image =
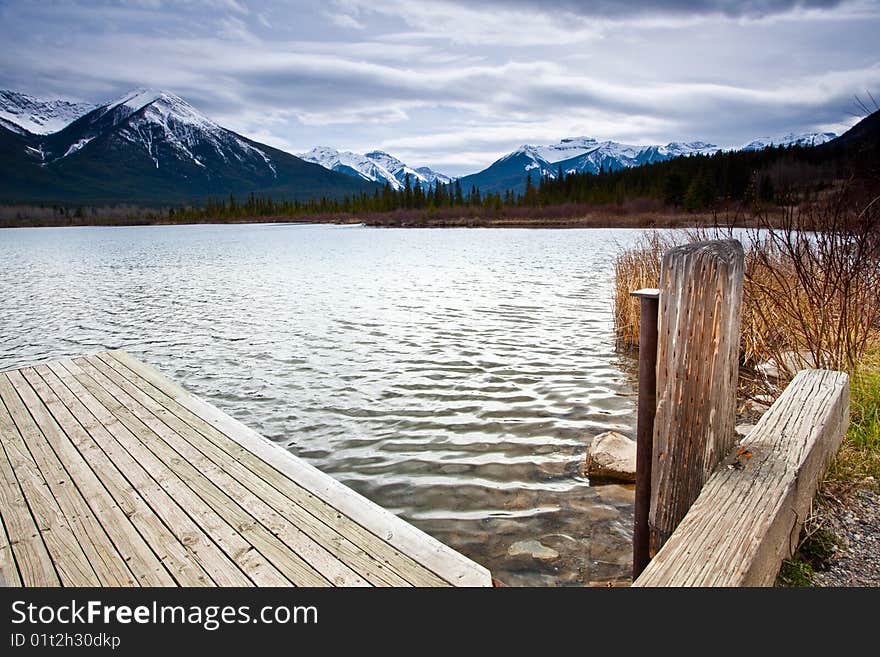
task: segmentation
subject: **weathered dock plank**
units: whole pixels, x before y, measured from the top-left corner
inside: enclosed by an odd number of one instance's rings
[[[0,506],[3,510],[4,539],[9,549],[3,551],[4,561],[2,575],[6,585],[57,586],[61,581],[54,567],[46,544],[41,537],[37,519],[46,517],[40,505],[42,499],[36,494],[30,508],[26,502],[24,490],[28,490],[27,483],[23,489],[16,476],[13,459],[7,457],[13,447],[6,437],[14,434],[15,428],[4,404],[0,400],[0,434],[3,438],[0,453]],[[28,465],[25,461],[19,469],[24,480],[36,482],[36,478],[28,476]],[[50,524],[43,522],[44,527]]]
[[[491,576],[487,570],[287,452],[122,351],[51,362],[0,374],[0,583],[8,585],[175,585],[190,586],[267,585],[328,586],[491,586]]]
[[[132,520],[146,540],[155,550],[175,581],[185,586],[209,586],[213,583],[199,563],[198,549],[193,549],[192,544],[197,542],[198,531],[185,533],[190,521],[173,500],[115,440],[111,434],[48,366],[39,366],[34,369],[90,436],[93,441],[83,441],[83,448],[88,450],[89,459],[106,460],[100,470],[106,481],[115,480],[121,494],[129,498]],[[202,540],[207,541],[213,549],[217,549],[203,533]],[[121,481],[127,482],[133,490],[126,490]],[[163,509],[172,509],[172,513],[163,513]]]
[[[319,544],[313,541],[284,516],[276,512],[257,496],[252,494],[238,480],[229,475],[184,438],[186,434],[174,417],[129,383],[112,379],[98,369],[97,364],[85,359],[75,359],[77,363],[148,427],[164,442],[160,450],[176,462],[175,468],[187,478],[199,479],[201,485],[212,490],[213,495],[225,494],[231,501],[219,505],[225,507],[237,503],[237,507],[231,515],[235,522],[242,522],[242,518],[249,514],[256,521],[249,530],[253,533],[252,538],[259,542],[265,554],[275,555],[291,550],[302,558],[297,563],[308,570],[310,563],[331,582],[338,585],[357,586],[366,585],[367,581],[329,553]],[[302,575],[298,568],[286,574],[295,578]],[[253,473],[238,473],[245,478]],[[203,441],[196,440],[204,450]]]
[[[155,553],[144,539],[133,523],[132,517],[135,511],[132,491],[127,487],[118,485],[119,477],[105,476],[106,460],[75,419],[31,368],[21,370],[22,378],[15,385],[21,397],[27,404],[47,438],[57,456],[71,476],[118,552],[139,584],[145,586],[161,586],[173,584],[173,580]]]
[[[213,582],[221,586],[245,586],[254,584],[235,564],[223,548],[232,546],[226,540],[225,523],[180,480],[138,440],[137,436],[126,427],[64,367],[64,363],[56,362],[48,365],[96,419],[97,425],[89,428],[91,435],[113,458],[122,471],[134,473],[130,482],[138,482],[138,489],[142,494],[150,496],[152,510],[171,528],[176,530],[175,534],[193,554]],[[98,427],[102,427],[113,440],[106,439]],[[142,469],[143,474],[139,474],[133,465],[128,464],[128,460]],[[149,484],[154,481],[160,492],[155,492]]]
[[[278,586],[293,583],[286,575],[304,577],[310,570],[307,565],[298,560],[284,558],[289,555],[277,538],[272,535],[241,507],[240,501],[216,485],[198,468],[164,442],[162,435],[136,415],[137,405],[126,399],[119,399],[122,393],[107,382],[96,380],[87,369],[76,369],[75,373],[79,381],[108,408],[113,412],[116,416],[168,470],[178,477],[181,483],[178,488],[185,487],[198,498],[207,510],[205,514],[210,520],[209,530],[246,575],[258,586]],[[82,361],[78,358],[65,366],[69,368],[80,368]],[[286,573],[272,563],[275,558],[280,558],[279,565]],[[321,585],[317,578],[308,584]]]

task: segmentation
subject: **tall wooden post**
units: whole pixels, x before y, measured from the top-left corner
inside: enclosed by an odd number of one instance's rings
[[[661,265],[657,378],[657,407],[654,428],[650,517],[651,551],[654,555],[671,534],[696,498],[714,468],[735,442],[736,395],[739,355],[744,257],[742,245],[734,240],[695,243],[676,247],[665,254]]]
[[[654,421],[656,412],[656,384],[659,289],[647,288],[630,293],[640,299],[639,365],[638,392],[638,410],[636,440],[636,473],[633,539],[633,581],[638,577],[650,561],[650,544],[649,515],[651,491],[651,477]]]

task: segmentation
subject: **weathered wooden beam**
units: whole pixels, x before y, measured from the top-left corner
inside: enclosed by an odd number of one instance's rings
[[[849,425],[849,379],[845,373],[823,370],[805,370],[800,372],[738,447],[734,447],[709,479],[698,498],[673,534],[635,582],[633,586],[767,586],[773,583],[783,560],[793,553],[811,501],[828,464],[837,451]]]
[[[682,245],[664,254],[661,267],[657,375],[657,407],[654,426],[650,520],[652,553],[656,553],[672,533],[698,495],[713,469],[735,440],[735,419],[744,261],[743,246],[736,240],[719,240]]]

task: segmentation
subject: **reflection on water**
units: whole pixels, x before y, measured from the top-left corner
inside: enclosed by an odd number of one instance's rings
[[[622,486],[593,486],[577,472],[590,438],[610,428],[631,434],[636,419],[632,364],[613,352],[611,313],[611,263],[614,252],[637,234],[626,230],[401,230],[332,226],[255,225],[0,230],[0,369],[110,348],[123,348],[308,461],[490,568],[497,577],[509,584],[574,584],[627,578],[629,572],[633,490]]]

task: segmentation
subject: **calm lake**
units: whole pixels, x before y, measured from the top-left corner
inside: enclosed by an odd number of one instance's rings
[[[633,435],[636,407],[634,362],[614,352],[612,326],[612,263],[614,254],[640,234],[627,230],[399,229],[275,224],[261,225],[32,229],[0,229],[0,370],[60,357],[122,347],[269,438],[491,569],[496,577],[511,585],[573,585],[628,578],[631,564],[632,487],[593,485],[578,473],[590,438],[610,428]]]

